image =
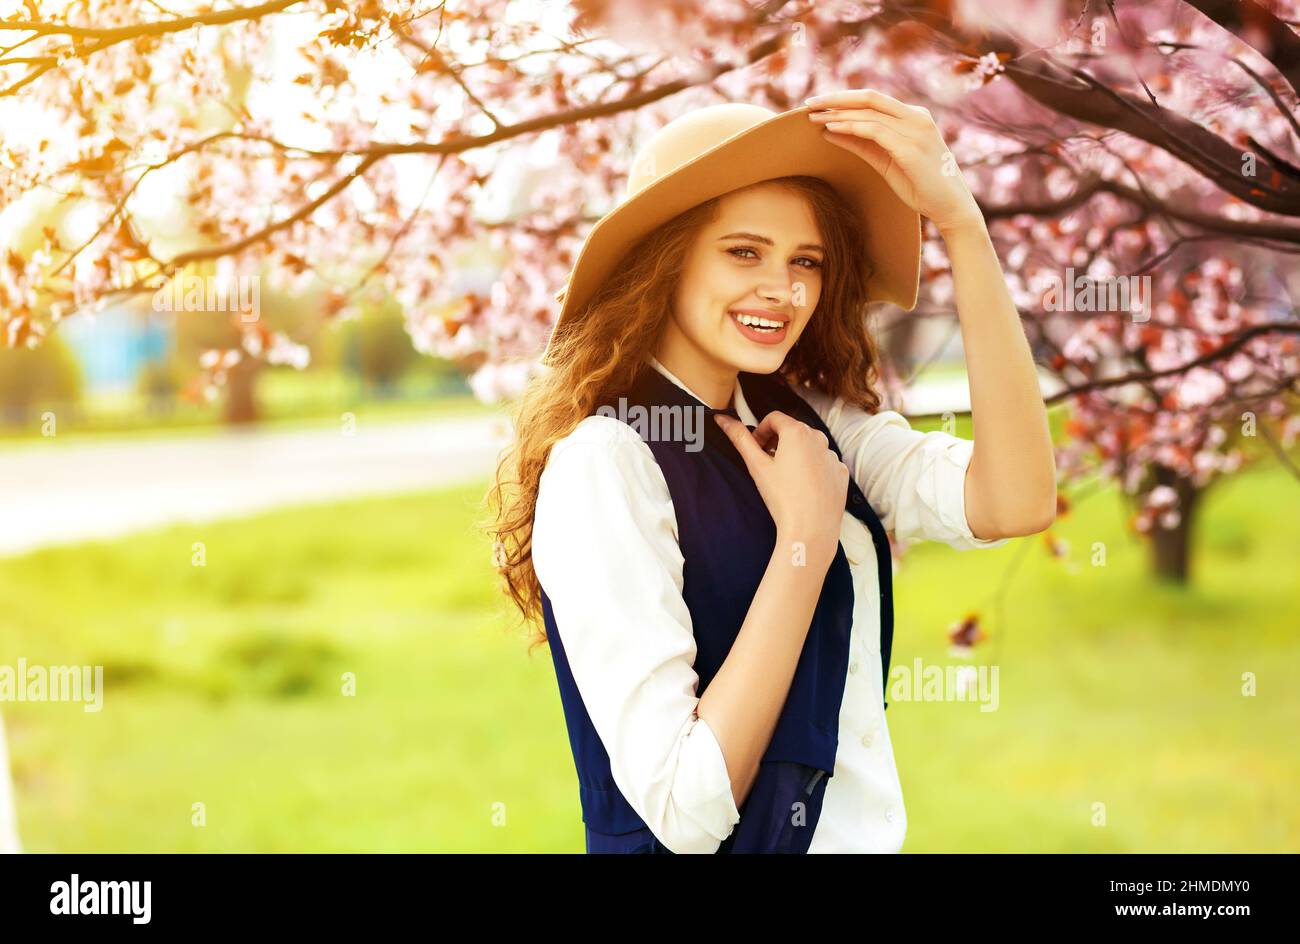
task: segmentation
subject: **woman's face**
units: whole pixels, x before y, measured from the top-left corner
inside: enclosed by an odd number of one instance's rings
[[[800,193],[769,181],[723,196],[717,220],[702,228],[689,252],[660,349],[660,359],[672,368],[671,357],[681,370],[728,391],[736,372],[769,373],[777,370],[802,333],[820,298],[825,254],[813,212]],[[780,326],[774,329],[741,321],[746,314]]]

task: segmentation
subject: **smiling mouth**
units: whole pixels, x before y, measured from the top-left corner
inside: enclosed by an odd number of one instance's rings
[[[778,318],[766,318],[757,316],[741,315],[734,311],[728,311],[729,315],[735,324],[745,333],[775,339],[784,335],[788,327],[789,321]]]

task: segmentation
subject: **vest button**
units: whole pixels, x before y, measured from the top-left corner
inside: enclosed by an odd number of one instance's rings
[[[862,737],[861,742],[865,747],[871,747],[873,740],[873,734],[869,731]]]
[[[852,661],[849,667],[849,671],[852,673],[857,673],[859,668],[859,663],[856,661]]]
[[[851,498],[852,504],[857,505],[861,505],[864,501],[863,497],[860,493],[854,492]]]

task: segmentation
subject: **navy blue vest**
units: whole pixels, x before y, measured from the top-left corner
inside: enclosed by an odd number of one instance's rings
[[[707,406],[646,363],[623,398],[623,406],[694,408],[702,412],[703,446],[654,435],[652,427],[637,430],[651,450],[667,482],[674,509],[684,564],[683,597],[691,614],[697,647],[698,695],[702,695],[725,660],[741,628],[775,548],[776,527],[741,456],[711,415],[720,411]],[[784,707],[733,832],[720,846],[718,853],[803,853],[809,849],[837,752],[839,716],[848,665],[854,594],[848,560],[841,545],[828,571]],[[609,757],[585,709],[569,667],[549,598],[542,589],[542,609],[578,777],[588,852],[668,852],[622,795],[612,778]],[[877,559],[880,594],[882,679],[888,680],[893,625],[891,555],[883,525],[851,477],[845,507],[871,531]],[[843,456],[817,412],[777,375],[738,374],[747,404],[759,422],[772,410],[781,411],[826,434],[836,456]],[[619,413],[618,397],[605,401],[606,413]],[[803,816],[791,815],[801,802]]]

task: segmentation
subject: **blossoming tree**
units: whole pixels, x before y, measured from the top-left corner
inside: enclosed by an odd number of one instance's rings
[[[63,319],[156,291],[169,280],[198,271],[263,276],[284,291],[327,284],[326,315],[346,316],[369,294],[399,299],[417,348],[465,362],[485,399],[513,394],[536,364],[558,307],[555,300],[588,226],[619,197],[634,142],[686,108],[728,98],[785,109],[824,89],[874,87],[930,108],[983,210],[1052,392],[1068,413],[1058,464],[1066,483],[1116,479],[1135,500],[1134,528],[1152,534],[1157,572],[1186,580],[1190,526],[1200,492],[1262,449],[1242,449],[1255,436],[1282,462],[1299,431],[1294,390],[1300,361],[1292,255],[1300,245],[1300,127],[1294,114],[1300,82],[1300,3],[1205,0],[1094,4],[1050,0],[796,3],[783,0],[577,0],[572,5],[511,0],[283,0],[154,4],[151,0],[92,0],[76,3],[0,2],[0,104],[8,132],[0,146],[0,208],[44,198],[69,216],[10,249],[0,270],[0,316],[8,345],[36,344]],[[201,383],[215,386],[243,358],[302,364],[297,342],[253,319],[239,321],[239,346],[204,356]],[[948,265],[936,233],[928,233],[920,305],[901,319],[954,319]],[[486,287],[460,278],[467,254],[486,245],[503,263]],[[484,195],[505,193],[502,212],[484,214]],[[895,404],[902,379],[885,377]]]

